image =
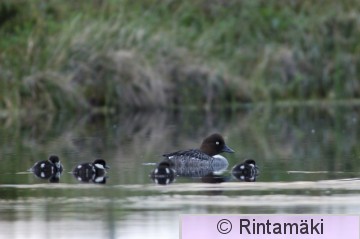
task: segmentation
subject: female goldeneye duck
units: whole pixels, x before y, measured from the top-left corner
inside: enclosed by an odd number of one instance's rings
[[[161,161],[157,166],[151,173],[150,176],[151,178],[156,184],[165,185],[169,184],[173,182],[176,176],[176,172],[173,168],[174,165],[172,161],[166,159],[166,160]]]
[[[166,158],[172,161],[177,165],[195,166],[212,164],[217,163],[228,164],[228,163],[225,157],[218,157],[217,155],[223,152],[234,153],[234,151],[226,145],[224,140],[221,135],[216,133],[211,135],[204,139],[199,149],[192,149],[183,151],[179,151],[162,155]]]
[[[42,179],[50,179],[50,182],[58,182],[61,174],[63,170],[63,168],[60,162],[59,157],[55,155],[51,155],[47,160],[40,161],[35,163],[29,170],[29,171],[34,173],[34,175]]]
[[[241,181],[252,182],[254,182],[259,174],[259,170],[256,164],[256,162],[252,159],[247,159],[242,163],[234,166],[232,170],[232,175],[236,178]]]
[[[110,169],[109,168],[106,164],[105,160],[101,159],[96,159],[94,162],[90,163],[83,163],[76,166],[73,170],[73,174],[75,178],[79,181],[84,182],[89,182],[91,181],[95,183],[105,183],[106,181],[106,173],[107,173],[106,169]]]

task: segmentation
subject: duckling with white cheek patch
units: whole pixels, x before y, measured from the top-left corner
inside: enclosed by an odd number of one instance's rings
[[[163,160],[163,161],[159,163],[149,176],[156,184],[165,185],[169,184],[173,182],[174,182],[176,176],[176,172],[174,168],[172,167],[174,166],[172,161],[168,160]]]
[[[256,178],[259,174],[259,169],[256,163],[253,159],[248,159],[243,162],[243,163],[236,165],[232,168],[232,175],[237,179],[241,181],[252,182],[256,181]]]
[[[35,163],[29,170],[31,172],[37,177],[43,179],[49,179],[50,182],[59,182],[59,179],[63,170],[63,166],[61,165],[59,157],[55,155],[51,155],[47,160],[40,161]]]
[[[75,178],[79,181],[83,182],[104,183],[106,183],[106,177],[107,171],[105,170],[110,168],[106,165],[106,164],[105,160],[101,159],[96,159],[94,162],[90,163],[83,163],[76,166],[73,170],[73,174]]]

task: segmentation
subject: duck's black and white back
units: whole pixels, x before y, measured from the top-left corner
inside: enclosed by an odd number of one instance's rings
[[[192,149],[188,150],[180,151],[162,155],[166,158],[174,162],[174,164],[179,165],[179,164],[185,166],[199,166],[202,162],[207,164],[213,160],[213,157],[210,156],[202,152],[201,150],[197,149]]]
[[[43,179],[49,179],[50,182],[58,182],[60,177],[63,170],[63,166],[61,165],[59,157],[55,155],[51,155],[48,159],[48,160],[39,161],[34,164],[29,170],[31,172],[37,177]]]
[[[106,173],[107,173],[106,169],[110,168],[106,165],[106,162],[102,159],[96,159],[94,162],[90,163],[83,163],[76,166],[73,170],[73,174],[75,178],[79,181],[84,182],[105,183],[106,181]]]

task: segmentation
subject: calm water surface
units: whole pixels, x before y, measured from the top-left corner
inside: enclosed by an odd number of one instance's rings
[[[112,116],[86,116],[52,115],[2,118],[0,126],[0,238],[179,238],[179,218],[180,214],[199,213],[257,213],[291,213],[360,214],[360,130],[359,126],[360,110],[355,106],[298,107],[255,107],[236,112],[215,112],[191,111],[143,113]],[[161,154],[177,150],[198,147],[202,139],[213,132],[222,132],[228,145],[235,150],[235,154],[222,154],[229,159],[229,168],[219,176],[223,183],[213,183],[210,177],[177,177],[169,185],[158,185],[149,178],[150,173],[161,159]],[[76,180],[70,172],[78,163],[92,161],[97,158],[104,158],[111,167],[105,184],[82,183]],[[51,154],[58,154],[65,168],[58,184],[37,178],[26,170],[37,161],[46,159]],[[235,164],[242,162],[246,158],[254,158],[260,167],[260,175],[255,182],[241,182],[231,176],[230,171]]]

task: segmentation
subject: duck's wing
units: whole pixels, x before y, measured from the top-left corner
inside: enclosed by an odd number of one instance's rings
[[[203,154],[200,150],[196,149],[191,149],[189,150],[183,150],[170,153],[166,154],[163,154],[163,157],[170,159],[174,156],[179,157],[192,157]]]

